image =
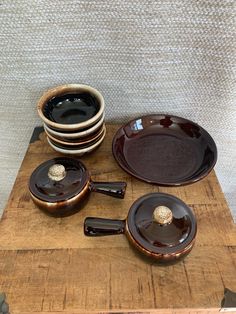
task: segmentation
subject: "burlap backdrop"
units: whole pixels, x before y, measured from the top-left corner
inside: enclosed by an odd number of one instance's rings
[[[36,114],[35,105],[42,92],[52,86],[70,82],[78,82],[92,85],[103,93],[106,103],[106,119],[120,122],[142,113],[154,112],[171,113],[189,118],[204,126],[215,139],[219,150],[219,158],[216,169],[221,183],[232,209],[236,209],[236,140],[235,75],[233,71],[235,64],[235,0],[229,0],[155,0],[83,1],[67,0],[61,1],[43,0],[1,0],[0,5],[0,49],[1,96],[0,100],[1,128],[1,142],[0,165],[1,177],[0,203],[3,208],[29,140],[33,127],[41,123]]]

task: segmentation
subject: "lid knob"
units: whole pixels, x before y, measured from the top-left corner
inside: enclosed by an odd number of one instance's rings
[[[153,217],[154,221],[162,225],[169,224],[172,222],[173,216],[172,212],[168,207],[164,206],[160,206],[156,207],[153,213]]]
[[[48,175],[49,178],[54,181],[61,181],[66,175],[66,171],[64,166],[60,164],[55,164],[53,165],[49,168]]]

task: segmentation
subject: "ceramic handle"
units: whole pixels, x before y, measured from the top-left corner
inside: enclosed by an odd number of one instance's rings
[[[84,234],[87,236],[99,236],[112,235],[121,234],[125,232],[125,220],[118,220],[101,218],[89,217],[85,219],[84,224]]]
[[[90,190],[96,192],[102,193],[114,197],[123,199],[124,198],[127,184],[124,182],[91,182],[90,185]]]

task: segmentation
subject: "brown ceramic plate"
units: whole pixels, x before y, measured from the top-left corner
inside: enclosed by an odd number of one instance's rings
[[[113,139],[113,144],[112,148],[114,157],[120,166],[127,172],[133,176],[146,182],[166,186],[175,186],[189,184],[197,181],[205,177],[213,168],[217,159],[217,149],[214,141],[207,131],[197,124],[189,120],[180,117],[165,115],[155,114],[141,117],[131,121],[118,130]]]

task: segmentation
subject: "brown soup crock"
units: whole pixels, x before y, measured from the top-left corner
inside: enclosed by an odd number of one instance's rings
[[[83,207],[84,203],[87,199],[90,192],[98,192],[118,198],[124,198],[126,187],[126,182],[93,182],[90,177],[90,173],[82,162],[77,159],[66,157],[59,157],[47,161],[38,166],[33,172],[29,181],[29,189],[32,199],[37,206],[49,214],[55,216],[67,216],[79,211]]]
[[[132,245],[142,253],[160,262],[168,262],[180,259],[188,254],[191,250],[194,244],[197,230],[197,223],[194,215],[191,209],[182,201],[176,197],[165,193],[150,193],[139,198],[131,207],[129,211],[128,216],[125,220],[120,220],[108,219],[89,217],[85,219],[84,226],[84,233],[88,236],[99,236],[121,234],[125,234]]]

